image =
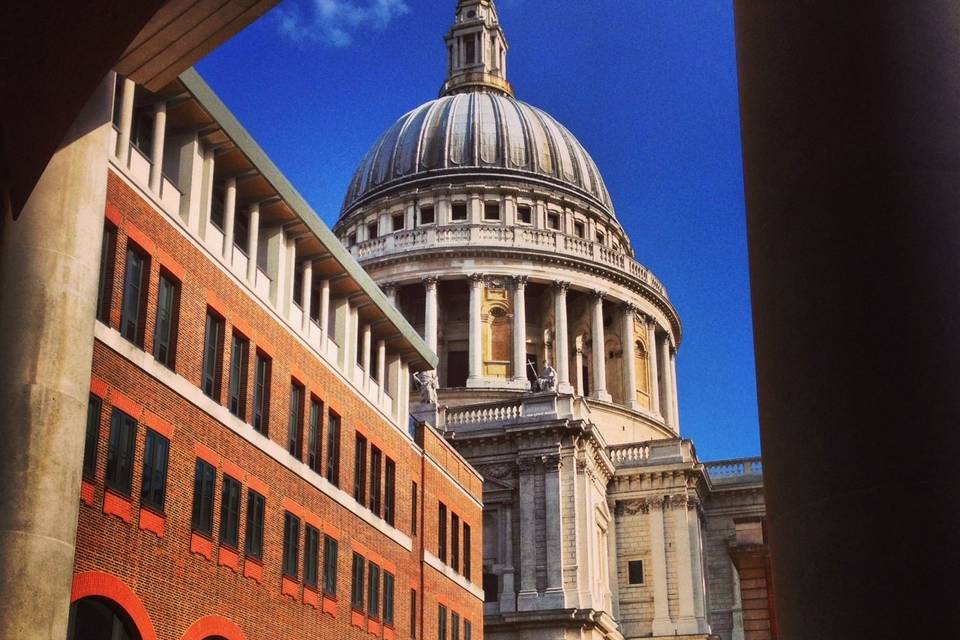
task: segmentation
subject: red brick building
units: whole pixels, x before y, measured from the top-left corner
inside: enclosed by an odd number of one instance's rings
[[[118,77],[104,216],[104,238],[72,601],[69,639],[226,640],[286,638],[480,640],[483,632],[481,478],[438,434],[408,418],[410,372],[432,369],[437,359],[198,76],[190,71],[156,93]]]

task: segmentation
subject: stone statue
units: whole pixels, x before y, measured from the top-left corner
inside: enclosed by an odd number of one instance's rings
[[[547,364],[542,371],[535,384],[535,390],[539,392],[556,392],[557,388],[557,372],[551,365]]]
[[[422,371],[414,374],[414,378],[418,385],[421,393],[421,403],[437,405],[438,399],[438,381],[435,371]]]

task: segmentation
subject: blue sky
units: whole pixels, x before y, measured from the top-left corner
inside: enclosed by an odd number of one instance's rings
[[[631,238],[638,260],[652,269],[667,287],[684,323],[684,336],[678,359],[682,432],[694,440],[702,460],[759,455],[759,447],[742,182],[732,7],[730,0],[594,0],[590,2],[560,2],[544,0],[499,0],[498,6],[511,48],[507,71],[519,98],[551,113],[580,139],[602,170],[619,217]],[[197,65],[202,75],[328,224],[333,224],[352,171],[373,142],[403,113],[436,96],[446,71],[442,37],[451,24],[456,0],[286,0]]]

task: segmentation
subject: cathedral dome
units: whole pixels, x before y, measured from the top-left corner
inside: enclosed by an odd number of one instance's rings
[[[581,144],[567,129],[548,114],[511,96],[492,91],[472,91],[442,97],[426,103],[402,116],[374,145],[360,164],[348,188],[342,211],[345,216],[357,204],[397,185],[449,175],[478,177],[511,175],[532,182],[546,183],[588,198],[612,216],[613,207],[607,190],[596,164]]]

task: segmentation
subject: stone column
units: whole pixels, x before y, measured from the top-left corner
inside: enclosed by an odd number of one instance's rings
[[[669,501],[674,520],[673,535],[673,544],[675,551],[678,592],[679,603],[676,624],[677,633],[681,635],[697,633],[697,623],[695,615],[693,588],[694,590],[688,518],[688,500],[686,495],[673,495]]]
[[[514,380],[527,383],[526,362],[526,333],[525,290],[527,282],[527,276],[517,276],[513,278],[514,284],[514,294],[513,305],[514,309],[513,326],[513,376]]]
[[[232,266],[232,261],[235,227],[235,220],[237,189],[237,183],[236,178],[232,177],[226,180],[225,186],[224,209],[224,221],[222,251],[222,255],[229,270]]]
[[[362,343],[359,347],[363,350],[361,354],[361,365],[363,369],[363,390],[368,391],[371,379],[371,360],[372,338],[372,329],[370,324],[364,324],[362,328]]]
[[[555,282],[553,287],[554,295],[555,329],[555,368],[557,372],[558,384],[558,391],[562,393],[572,393],[573,391],[570,381],[569,369],[567,308],[566,301],[569,282]]]
[[[649,377],[649,381],[648,385],[651,403],[651,411],[655,414],[661,414],[661,391],[658,368],[658,363],[659,357],[656,336],[656,325],[654,319],[649,316],[646,318],[647,340],[647,348]]]
[[[651,560],[651,570],[653,582],[654,608],[654,617],[652,625],[652,631],[654,636],[674,635],[675,629],[670,617],[667,583],[666,562],[666,542],[664,532],[664,510],[665,502],[663,498],[655,497],[646,499],[646,507],[649,519],[650,542],[652,555]]]
[[[700,513],[699,508],[700,502],[698,498],[691,498],[688,502],[688,514],[689,536],[691,547],[692,570],[694,605],[694,613],[697,624],[697,632],[710,634],[711,630],[707,621],[706,600],[706,584],[703,560],[703,548]]]
[[[607,389],[606,382],[605,334],[604,327],[603,304],[604,292],[595,289],[592,296],[592,361],[593,369],[591,397],[599,401],[610,402],[612,398]]]
[[[82,463],[94,341],[95,311],[106,197],[113,81],[111,73],[96,89],[45,168],[16,221],[6,215],[0,224],[0,360],[3,364],[0,404],[3,408],[5,460],[0,467],[0,622],[0,638],[7,640],[58,640],[66,637],[74,561]]]
[[[330,282],[328,278],[321,281],[320,296],[320,319],[319,319],[321,339],[321,349],[326,350],[326,341],[329,336],[329,320],[330,298]]]
[[[479,274],[472,274],[470,278],[469,321],[469,374],[468,385],[480,383],[483,377],[482,328],[482,320],[481,316],[484,287],[483,276]]]
[[[563,550],[561,510],[560,479],[561,459],[559,454],[550,454],[542,457],[544,472],[544,497],[546,561],[547,565],[546,570],[547,576],[543,607],[560,609],[564,607],[563,572]]]
[[[384,282],[379,284],[386,297],[390,303],[396,306],[397,302],[396,296],[397,294],[397,284],[392,282]]]
[[[429,348],[436,354],[438,345],[438,284],[439,278],[435,276],[426,276],[422,278],[425,290],[424,340]]]
[[[377,366],[376,366],[378,386],[378,403],[382,403],[385,391],[386,383],[386,341],[380,338],[377,343]]]
[[[672,406],[671,410],[673,430],[679,434],[680,430],[678,387],[676,368],[676,347],[671,347],[670,352],[670,366],[671,398]]]
[[[154,117],[153,140],[151,158],[151,165],[149,177],[149,187],[150,191],[159,196],[161,191],[162,175],[164,157],[166,122],[166,102],[159,102],[154,107]]]
[[[669,336],[665,334],[660,344],[659,354],[660,356],[659,361],[663,367],[659,386],[661,395],[661,408],[665,424],[672,429],[674,429],[674,420],[672,410],[673,406],[672,395],[672,387],[670,363],[670,349]]]
[[[583,339],[579,335],[574,341],[574,347],[575,351],[574,360],[574,386],[575,394],[580,397],[584,396],[585,388],[585,377],[583,373],[584,356],[583,351]]]
[[[122,82],[120,102],[119,129],[115,153],[120,165],[125,168],[129,166],[130,146],[136,84],[128,78],[121,78],[117,75],[117,82]]]
[[[539,595],[536,582],[536,558],[537,542],[536,531],[535,486],[536,464],[535,457],[518,458],[519,476],[520,521],[521,583],[517,606],[518,611],[529,611],[538,608]]]
[[[504,523],[501,530],[503,534],[502,540],[503,544],[502,551],[503,555],[502,559],[504,566],[502,574],[502,587],[499,600],[500,613],[513,612],[517,610],[517,596],[515,590],[513,554],[512,521],[512,505],[508,504],[501,507],[500,512]]]
[[[250,285],[256,290],[258,264],[259,230],[260,206],[258,202],[251,205],[249,213],[249,227],[247,251],[248,256],[247,275],[247,279]]]
[[[310,323],[311,322],[310,311],[312,304],[313,264],[311,260],[305,260],[303,266],[303,271],[301,287],[302,311],[303,309],[301,330],[304,334],[309,335]]]
[[[624,365],[624,404],[628,409],[636,410],[640,408],[637,396],[637,380],[636,359],[635,320],[636,307],[629,303],[622,306],[622,326],[623,334],[622,338]]]

